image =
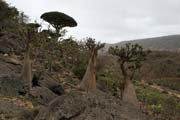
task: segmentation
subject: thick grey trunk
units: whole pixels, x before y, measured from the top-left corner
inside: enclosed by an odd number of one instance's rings
[[[29,55],[29,49],[25,56],[24,61],[24,63],[22,72],[22,76],[23,80],[28,84],[29,91],[32,87],[32,67]]]
[[[139,105],[135,90],[135,88],[131,80],[127,80],[126,83],[125,88],[123,94],[123,101],[133,104],[137,106]]]
[[[96,69],[95,71],[96,63],[96,57],[93,55],[92,55],[89,61],[88,66],[86,70],[86,72],[83,78],[81,83],[80,84],[80,88],[88,92],[88,91],[93,90],[97,89],[96,88]]]

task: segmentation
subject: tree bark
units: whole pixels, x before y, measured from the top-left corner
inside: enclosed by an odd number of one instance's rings
[[[24,62],[22,74],[22,77],[25,82],[27,82],[29,90],[30,91],[32,87],[32,67],[29,53],[30,52],[29,47],[27,51],[25,54]]]
[[[91,90],[95,90],[96,88],[96,54],[93,52],[90,58],[87,69],[86,68],[86,72],[80,84],[80,88],[86,91],[87,92],[89,92]]]
[[[135,88],[131,80],[126,80],[125,88],[123,94],[123,101],[130,103],[136,106],[140,105],[139,104],[138,100],[136,95]]]
[[[31,35],[30,31],[28,31],[27,38],[26,50],[24,59],[24,63],[22,73],[22,78],[26,83],[27,81],[28,86],[27,84],[29,91],[29,93],[32,87],[32,66],[30,58],[30,43],[32,39],[32,33]]]
[[[127,74],[124,66],[125,62],[122,62],[120,65],[123,77],[123,79],[122,84],[120,88],[121,88],[121,99],[123,99],[123,96],[125,88],[127,78]]]
[[[138,100],[136,95],[135,88],[132,82],[132,79],[131,75],[129,79],[128,74],[125,68],[125,65],[124,67],[125,62],[122,62],[120,65],[122,72],[122,73],[124,77],[123,81],[123,85],[121,86],[123,86],[121,92],[121,97],[123,101],[130,103],[136,106],[138,106],[139,102],[138,104]]]

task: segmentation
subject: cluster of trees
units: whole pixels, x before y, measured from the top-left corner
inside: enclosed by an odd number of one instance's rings
[[[48,60],[49,64],[48,68],[50,73],[52,71],[52,65],[55,60],[56,59],[51,56],[54,55],[57,56],[59,52],[59,58],[64,60],[62,61],[66,63],[68,59],[72,59],[72,57],[75,58],[75,62],[79,59],[77,53],[81,50],[82,50],[86,49],[89,54],[89,63],[82,81],[80,85],[82,89],[87,91],[92,90],[96,88],[96,65],[98,50],[104,47],[104,44],[99,43],[101,42],[96,43],[95,39],[90,38],[86,38],[83,45],[78,45],[78,43],[74,41],[72,37],[68,39],[64,40],[62,40],[63,35],[64,31],[63,27],[73,27],[77,26],[77,22],[71,17],[63,13],[59,12],[48,12],[41,15],[41,18],[47,22],[52,26],[54,27],[55,31],[51,30],[50,28],[47,30],[39,31],[39,36],[35,35],[35,32],[38,32],[37,28],[41,26],[36,23],[27,23],[28,27],[26,28],[27,32],[23,32],[25,36],[26,42],[26,50],[24,59],[24,63],[23,72],[22,76],[24,80],[29,81],[29,89],[31,89],[32,85],[32,68],[30,56],[30,50],[32,53],[32,49],[30,48],[30,44],[33,43],[33,37],[34,39],[38,37],[42,39],[41,35],[46,36],[46,38],[42,38],[50,41],[46,41],[42,43],[42,41],[39,43],[43,44],[47,44],[52,46],[48,46],[50,51],[48,51],[47,55],[52,55],[48,57],[51,60]],[[68,49],[72,49],[73,50],[68,50]],[[58,53],[55,52],[58,51]],[[79,47],[82,46],[84,47]]]
[[[62,39],[67,31],[63,28],[68,27],[77,27],[77,22],[72,17],[63,13],[55,11],[43,13],[40,18],[49,23],[48,28],[49,29],[41,30],[41,25],[36,22],[34,23],[28,23],[28,18],[23,12],[19,12],[15,7],[9,7],[8,4],[1,0],[0,1],[0,33],[3,33],[7,27],[11,23],[15,23],[17,29],[16,31],[21,38],[25,41],[25,48],[24,63],[22,73],[22,78],[26,81],[28,81],[28,87],[30,91],[32,84],[32,54],[38,53],[35,58],[41,62],[45,62],[47,68],[51,73],[53,70],[53,65],[55,61],[60,61],[66,66],[70,67],[78,77],[82,79],[80,84],[80,88],[88,92],[92,90],[96,89],[96,71],[98,51],[99,50],[104,47],[105,43],[96,42],[95,39],[90,38],[86,38],[84,42],[76,42],[73,37],[66,39]],[[119,88],[122,88],[121,93],[123,100],[135,104],[139,103],[137,101],[135,90],[132,82],[134,75],[141,67],[143,62],[146,58],[147,54],[140,45],[136,44],[127,44],[123,47],[113,47],[109,48],[109,53],[113,55],[118,56],[118,60],[123,77],[124,77],[122,86]],[[71,63],[70,65],[66,63]],[[8,22],[8,24],[5,23]]]

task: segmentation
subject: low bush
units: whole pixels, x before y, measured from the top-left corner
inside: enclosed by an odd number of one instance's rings
[[[167,95],[169,94],[162,93],[156,90],[152,89],[147,86],[139,85],[141,84],[136,84],[136,90],[138,99],[146,105],[148,109],[149,113],[150,113],[157,117],[161,120],[179,120],[180,118],[180,100],[172,96]]]
[[[150,81],[147,82],[150,83],[156,84],[163,87],[166,87],[170,89],[175,90],[180,92],[180,79],[178,78],[165,78],[161,79],[154,79]]]

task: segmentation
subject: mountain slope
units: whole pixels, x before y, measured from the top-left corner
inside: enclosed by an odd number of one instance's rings
[[[143,46],[144,48],[154,50],[162,50],[175,51],[179,51],[180,49],[180,35],[168,35],[170,36],[166,36],[158,37],[150,38],[135,40],[128,41],[124,41],[114,44],[107,44],[106,48],[109,48],[109,46],[117,46],[115,45],[120,46],[125,45],[125,44],[130,42],[131,43],[137,43]]]

